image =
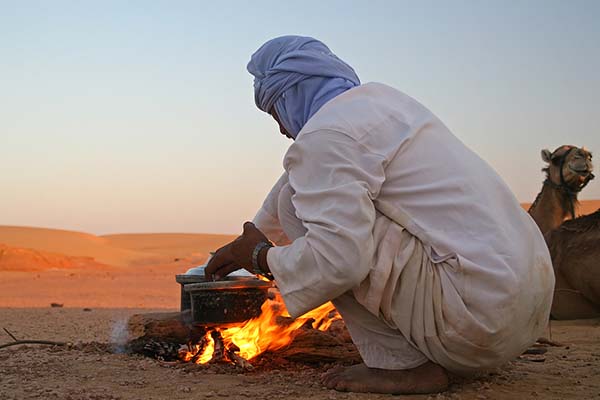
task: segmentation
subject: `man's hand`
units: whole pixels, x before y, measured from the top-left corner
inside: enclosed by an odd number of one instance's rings
[[[217,250],[213,257],[210,260],[205,270],[205,275],[211,278],[220,279],[232,272],[241,268],[245,269],[252,273],[257,273],[253,270],[252,263],[252,254],[257,244],[263,241],[268,242],[266,236],[251,222],[245,222],[243,228],[243,233],[233,241]]]

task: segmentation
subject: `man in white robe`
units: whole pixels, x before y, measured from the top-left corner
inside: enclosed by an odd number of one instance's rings
[[[340,312],[365,364],[329,372],[324,379],[325,386],[339,390],[388,393],[433,393],[447,388],[447,371],[464,374],[496,367],[519,355],[544,332],[549,315],[554,283],[550,257],[543,238],[536,225],[493,169],[455,137],[429,110],[402,92],[376,82],[361,85],[353,70],[315,39],[287,35],[265,43],[253,56],[247,69],[255,76],[255,96],[258,107],[275,117],[283,134],[295,139],[284,158],[285,172],[273,188],[252,223],[245,223],[243,235],[219,250],[205,269],[208,275],[223,276],[240,267],[274,278],[292,318],[331,300]]]

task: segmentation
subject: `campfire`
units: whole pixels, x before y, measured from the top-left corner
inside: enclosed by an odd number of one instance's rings
[[[186,275],[176,275],[176,280],[181,286],[181,305],[180,312],[140,314],[133,315],[126,324],[127,339],[123,347],[125,352],[136,353],[163,360],[206,365],[231,365],[249,370],[263,362],[258,356],[266,352],[277,353],[276,358],[303,363],[354,362],[360,359],[340,316],[331,303],[327,303],[294,320],[288,314],[278,290],[271,283],[260,280],[255,277],[233,276],[217,281],[206,280],[203,275]]]
[[[181,361],[202,364],[213,362],[227,362],[235,364],[247,369],[252,368],[250,361],[266,351],[275,351],[289,345],[307,324],[315,330],[326,331],[333,322],[341,318],[331,303],[327,303],[296,319],[292,319],[287,312],[279,295],[275,294],[275,299],[269,299],[263,303],[260,315],[245,322],[234,324],[228,324],[223,327],[206,327],[205,332],[199,342],[190,343],[179,351],[179,357]]]

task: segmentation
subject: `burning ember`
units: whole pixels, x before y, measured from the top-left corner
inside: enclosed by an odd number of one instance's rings
[[[237,364],[246,368],[252,368],[248,361],[268,350],[274,351],[289,345],[300,332],[299,328],[307,324],[311,324],[312,328],[323,331],[327,330],[334,321],[342,319],[331,303],[327,303],[294,320],[291,319],[280,298],[273,300],[267,300],[261,307],[262,312],[260,316],[238,324],[208,329],[201,340],[195,344],[190,344],[179,353],[179,357],[182,361],[200,364],[221,360]]]

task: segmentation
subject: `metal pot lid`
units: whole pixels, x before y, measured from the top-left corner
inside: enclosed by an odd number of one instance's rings
[[[229,276],[225,277],[218,281],[206,280],[203,275],[188,275],[183,274],[179,275],[176,275],[176,279],[177,283],[184,284],[188,284],[208,282],[240,282],[257,281],[261,281],[254,276],[247,277],[233,276]]]
[[[246,279],[242,280],[231,280],[209,281],[185,284],[183,289],[187,292],[196,292],[201,291],[203,292],[213,290],[221,290],[244,289],[254,288],[267,290],[273,286],[271,282],[260,280],[255,278],[250,280]]]

